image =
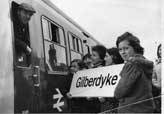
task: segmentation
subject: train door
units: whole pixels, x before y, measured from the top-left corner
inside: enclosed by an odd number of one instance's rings
[[[45,59],[46,73],[47,88],[44,95],[45,101],[45,108],[43,112],[51,113],[54,112],[66,112],[68,111],[68,107],[65,95],[69,88],[69,84],[67,79],[69,78],[68,73],[68,64],[67,59],[66,46],[65,39],[64,30],[63,26],[60,25],[51,19],[45,16],[42,16],[41,18],[43,37],[44,51]]]
[[[15,94],[14,99],[14,109],[15,113],[21,113],[24,111],[34,112],[38,112],[39,108],[39,97],[37,92],[36,91],[37,86],[38,86],[35,81],[35,77],[38,77],[39,73],[39,67],[34,66],[32,63],[32,53],[28,53],[25,49],[27,44],[30,48],[33,48],[29,45],[31,44],[30,39],[29,27],[29,23],[25,24],[22,23],[18,14],[20,6],[19,4],[13,1],[12,3],[11,1],[11,16],[13,24],[13,30],[14,42],[13,46],[14,50],[14,90]]]

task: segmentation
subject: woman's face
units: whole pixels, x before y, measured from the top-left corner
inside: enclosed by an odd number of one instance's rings
[[[92,59],[91,58],[87,58],[83,61],[85,65],[89,68],[93,67],[92,66]]]
[[[71,72],[74,73],[78,71],[79,70],[79,66],[78,66],[77,62],[73,62],[70,67]]]
[[[108,54],[110,53],[106,52],[106,55],[104,59],[105,59],[105,62],[106,66],[114,64],[113,63],[112,56]]]
[[[95,64],[101,60],[99,55],[98,52],[94,51],[92,51],[92,57],[91,55],[92,61],[92,63]]]
[[[121,42],[120,42],[118,46],[119,50],[119,52],[124,61],[127,61],[131,55],[132,55],[136,54],[133,47],[128,44],[130,43],[126,40],[125,40]]]
[[[20,9],[19,16],[19,17],[23,24],[27,24],[30,20],[33,14],[33,13],[22,9],[21,11]]]

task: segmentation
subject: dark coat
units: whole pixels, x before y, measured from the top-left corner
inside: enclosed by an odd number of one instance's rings
[[[27,50],[27,46],[31,47],[30,46],[30,39],[29,32],[29,28],[28,24],[23,24],[18,17],[17,12],[16,14],[13,18],[14,33],[15,39],[15,45],[16,51],[18,54],[18,55],[22,53],[28,53]]]
[[[136,55],[133,57],[137,60],[135,61],[129,61],[126,63],[125,64],[120,74],[121,78],[115,90],[115,94],[114,92],[115,97],[119,100],[119,105],[118,112],[121,113],[152,113],[154,109],[154,103],[152,99],[152,78],[153,66],[153,62],[147,60],[141,55]]]

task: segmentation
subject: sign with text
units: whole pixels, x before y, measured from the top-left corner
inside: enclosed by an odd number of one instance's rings
[[[119,75],[122,69],[124,64],[120,64],[118,65],[114,65],[110,66],[102,67],[91,69],[80,71],[74,74],[70,90],[70,95],[71,93],[72,97],[113,97],[114,95],[114,91],[117,85],[120,78],[120,76]]]

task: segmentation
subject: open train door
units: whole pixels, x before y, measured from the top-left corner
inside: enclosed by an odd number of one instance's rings
[[[7,0],[1,0],[0,3],[0,113],[13,113],[14,111],[14,91],[13,68],[13,53],[12,44],[11,27],[11,22],[9,14],[10,10],[9,1]]]
[[[14,112],[17,113],[21,113],[25,112],[25,113],[29,112],[31,113],[35,113],[39,111],[39,103],[40,93],[39,88],[40,90],[40,84],[39,80],[40,72],[39,66],[33,64],[32,61],[32,54],[34,53],[28,53],[30,54],[25,53],[24,49],[21,44],[22,42],[26,44],[32,48],[31,45],[30,31],[29,22],[25,24],[23,24],[19,17],[18,13],[21,13],[17,11],[20,9],[20,5],[21,3],[25,3],[31,5],[31,2],[26,3],[27,1],[12,0],[11,2],[10,0],[11,11],[10,11],[12,23],[12,27],[13,45],[13,54],[14,74]],[[19,43],[18,41],[19,39]]]

